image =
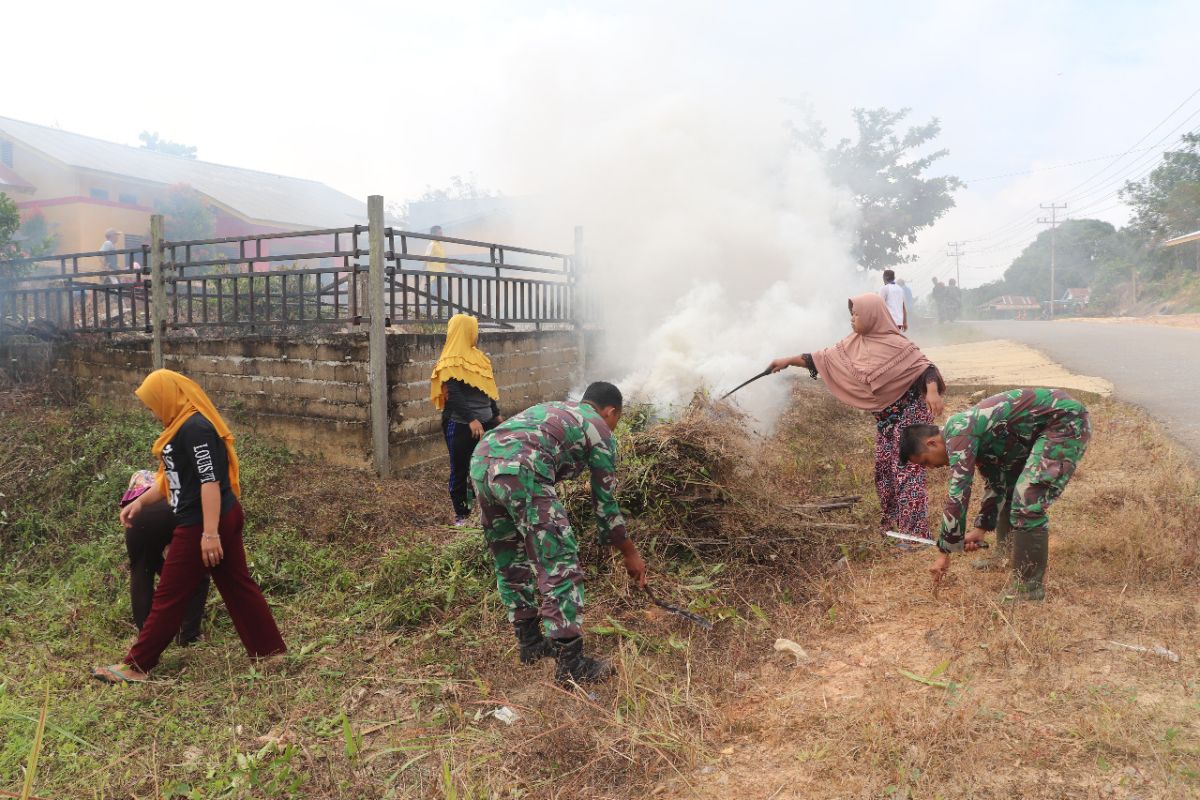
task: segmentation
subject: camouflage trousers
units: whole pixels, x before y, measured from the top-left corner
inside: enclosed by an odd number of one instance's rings
[[[508,610],[509,620],[513,622],[541,618],[550,638],[571,638],[582,635],[584,600],[583,573],[580,567],[576,537],[552,485],[539,480],[526,466],[488,458],[483,476],[474,468],[472,478],[480,508],[485,540],[493,556],[499,594]]]
[[[1066,487],[1086,449],[1091,435],[1090,421],[1086,412],[1062,417],[1041,433],[1035,441],[1013,488],[1008,513],[1013,532],[1046,530],[1049,524],[1048,509]]]

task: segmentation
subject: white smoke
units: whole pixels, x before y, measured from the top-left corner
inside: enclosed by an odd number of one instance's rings
[[[595,29],[564,18],[548,39],[542,29],[539,48],[516,48],[498,85],[506,86],[496,161],[509,166],[500,183],[537,199],[534,220],[522,220],[522,240],[545,241],[583,224],[588,257],[587,290],[599,299],[606,319],[605,362],[614,365],[614,377],[629,396],[667,407],[687,402],[698,387],[723,392],[763,369],[772,357],[823,348],[849,330],[845,299],[863,281],[848,253],[854,221],[853,199],[830,185],[817,155],[797,148],[786,124],[791,108],[778,100],[756,96],[752,88],[711,82],[697,92],[694,80],[677,80],[674,56],[658,39],[625,29]],[[768,424],[786,399],[787,381],[766,378],[736,395],[745,407]],[[562,64],[601,62],[612,66],[604,70],[563,70]]]

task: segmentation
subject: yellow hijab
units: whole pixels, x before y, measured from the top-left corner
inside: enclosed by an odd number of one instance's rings
[[[165,428],[152,447],[153,454],[159,458],[159,468],[155,479],[158,487],[165,497],[169,495],[162,457],[163,449],[175,436],[183,424],[195,413],[201,413],[213,426],[226,445],[229,477],[232,490],[240,499],[239,463],[235,450],[233,434],[201,387],[189,378],[171,370],[159,369],[149,374],[134,394],[164,423]]]
[[[456,314],[450,319],[445,344],[431,375],[431,399],[435,407],[441,410],[444,406],[443,387],[445,380],[457,379],[482,391],[495,401],[500,398],[489,357],[475,346],[478,338],[478,322],[475,317],[464,314]]]

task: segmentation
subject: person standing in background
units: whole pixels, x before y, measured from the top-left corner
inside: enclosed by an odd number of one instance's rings
[[[906,310],[911,310],[915,309],[915,298],[913,293],[907,284],[905,280],[901,279],[896,282],[899,287],[903,290]]]
[[[947,308],[946,317],[951,321],[957,321],[961,315],[962,309],[962,297],[960,288],[955,279],[950,279],[948,285],[945,289],[945,304]]]
[[[117,248],[116,242],[120,234],[115,228],[108,228],[105,233],[105,239],[100,248],[100,252],[107,254],[103,256],[104,266],[104,270],[111,271],[118,269],[118,265],[116,253],[114,252]]]
[[[427,273],[437,273],[436,277],[431,275],[429,279],[429,294],[438,301],[447,300],[447,282],[444,275],[447,271],[447,264],[442,261],[425,261]],[[438,239],[434,239],[429,242],[424,255],[433,258],[445,258],[445,251],[442,242]],[[441,226],[436,225],[430,228],[430,236],[439,237],[443,235],[443,230]],[[439,302],[439,316],[441,311]]]
[[[936,277],[934,277],[930,297],[938,324],[943,324],[946,320],[947,307],[946,286]]]
[[[495,428],[502,420],[497,402],[499,394],[489,357],[478,348],[478,320],[467,314],[456,314],[450,320],[443,349],[431,376],[431,401],[442,413],[442,427],[450,460],[449,491],[455,515],[454,526],[466,526],[473,504],[473,495],[469,474],[472,455],[478,442],[485,432]]]
[[[896,284],[894,270],[888,269],[883,272],[884,285],[879,291],[879,295],[883,299],[889,313],[899,330],[903,332],[908,330],[907,317],[907,309],[904,290]]]

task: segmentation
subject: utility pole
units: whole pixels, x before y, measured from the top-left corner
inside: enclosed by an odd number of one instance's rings
[[[1041,204],[1040,208],[1050,210],[1051,214],[1049,218],[1041,217],[1037,220],[1039,224],[1049,224],[1051,228],[1050,290],[1050,316],[1053,320],[1056,298],[1055,273],[1055,233],[1058,222],[1057,217],[1057,210],[1067,209],[1067,203],[1057,204],[1052,203],[1048,204]]]
[[[966,239],[962,241],[948,242],[947,246],[954,249],[946,254],[949,256],[955,258],[956,274],[956,285],[961,292],[962,287],[960,263],[961,255],[963,255],[961,247],[967,243]]]

